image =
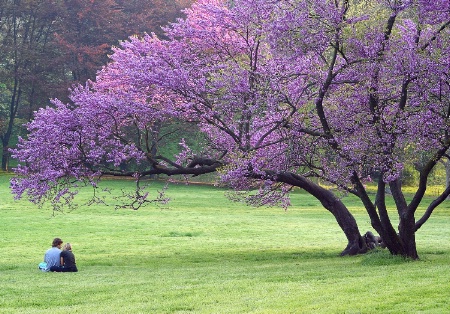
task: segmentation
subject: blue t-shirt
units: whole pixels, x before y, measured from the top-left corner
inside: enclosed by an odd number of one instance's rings
[[[56,247],[53,247],[46,251],[44,258],[44,260],[47,264],[46,272],[47,271],[49,271],[51,266],[60,266],[60,257],[61,251],[60,249]]]

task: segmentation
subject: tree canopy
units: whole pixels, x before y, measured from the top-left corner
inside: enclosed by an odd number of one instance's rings
[[[96,80],[74,89],[69,104],[54,100],[55,107],[39,110],[28,128],[30,133],[27,139],[23,139],[14,154],[22,163],[16,170],[17,177],[12,181],[12,189],[18,198],[25,194],[34,202],[70,200],[80,181],[86,180],[95,186],[95,179],[104,174],[141,178],[154,174],[176,174],[197,175],[217,171],[222,183],[236,190],[236,195],[256,205],[289,205],[288,194],[292,187],[300,187],[318,199],[333,215],[347,237],[348,243],[342,255],[365,253],[369,248],[354,219],[337,194],[317,184],[318,178],[360,198],[373,226],[391,253],[418,259],[415,238],[416,232],[436,208],[450,193],[448,188],[430,204],[422,218],[414,218],[426,192],[428,176],[450,146],[448,123],[450,108],[449,96],[450,50],[449,45],[450,3],[446,1],[364,1],[371,8],[363,12],[355,1],[301,0],[199,0],[186,12],[187,17],[165,28],[164,39],[151,35],[130,38],[115,49],[110,62],[97,76]],[[164,134],[159,126],[182,122],[192,125],[203,133],[206,139],[201,151],[194,151],[181,140],[182,152],[176,156],[161,156],[152,149]],[[421,178],[411,201],[407,200],[401,188],[401,172],[407,160],[413,160]],[[395,201],[399,223],[398,230],[393,224],[385,203],[388,186]],[[375,197],[370,196],[364,184],[373,180],[379,186]],[[122,164],[135,164],[133,170],[123,170]],[[148,194],[136,193],[142,204]]]

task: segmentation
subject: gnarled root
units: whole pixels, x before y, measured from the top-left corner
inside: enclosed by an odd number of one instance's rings
[[[340,253],[340,256],[364,254],[371,250],[372,250],[378,247],[385,248],[386,247],[380,236],[375,236],[372,232],[368,231],[357,240],[348,243],[347,247]]]

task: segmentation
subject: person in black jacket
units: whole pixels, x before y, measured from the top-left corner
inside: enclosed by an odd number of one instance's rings
[[[66,243],[63,247],[63,250],[60,255],[60,262],[61,266],[54,266],[50,267],[50,271],[57,272],[77,272],[78,270],[77,268],[74,254],[72,252],[72,247],[70,243]]]

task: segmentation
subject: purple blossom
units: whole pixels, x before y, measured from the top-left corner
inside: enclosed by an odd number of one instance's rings
[[[366,13],[348,18],[344,1],[263,1],[237,0],[233,6],[228,6],[226,1],[199,0],[186,12],[187,18],[165,28],[167,41],[148,34],[142,38],[132,37],[115,49],[110,62],[98,75],[95,81],[73,88],[70,105],[54,100],[54,107],[39,110],[27,127],[30,133],[27,139],[21,139],[13,154],[21,163],[15,170],[18,177],[12,180],[12,190],[18,198],[25,193],[34,201],[38,201],[68,177],[83,180],[128,163],[140,165],[137,177],[149,170],[151,152],[141,141],[143,137],[158,139],[158,126],[182,121],[195,125],[207,140],[201,151],[195,153],[181,140],[182,151],[166,166],[185,166],[197,153],[214,157],[222,155],[225,166],[220,169],[220,181],[239,191],[259,191],[247,200],[264,204],[274,203],[288,205],[287,195],[289,188],[278,183],[276,179],[263,177],[267,170],[277,173],[287,172],[318,177],[345,189],[352,189],[352,176],[370,180],[371,173],[382,172],[384,181],[391,182],[399,177],[406,161],[412,160],[424,152],[435,151],[448,145],[448,127],[450,50],[448,42],[449,1],[383,1],[383,11],[394,20],[392,32],[387,35],[385,21]],[[57,200],[77,186],[66,186],[55,195]]]

